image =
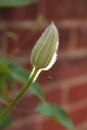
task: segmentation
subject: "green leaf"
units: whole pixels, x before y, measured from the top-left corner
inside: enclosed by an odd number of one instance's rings
[[[5,77],[5,80],[8,80],[10,84],[13,88],[14,90],[15,86],[13,83],[12,81],[11,83],[12,78],[10,81],[11,76],[12,77],[17,80],[24,84],[27,80],[29,78],[30,72],[26,69],[22,67],[19,65],[15,64],[8,60],[3,58],[1,58],[0,61],[1,65],[0,63],[0,71],[2,72],[1,75],[0,76],[1,76]],[[41,101],[44,101],[44,95],[40,87],[37,83],[33,83],[30,88],[31,91],[39,97]],[[5,74],[2,75],[3,72]],[[6,75],[7,73],[8,75]],[[5,76],[9,76],[7,77]]]
[[[73,125],[71,120],[70,119],[70,118],[66,112],[60,107],[56,105],[49,103],[41,103],[37,106],[36,110],[37,112],[41,112],[40,113],[53,119],[66,127],[71,128],[73,128]]]
[[[9,67],[10,72],[13,78],[14,78],[23,83],[25,83],[27,79],[28,79],[30,74],[28,70],[23,68],[23,67],[20,66],[15,64],[10,64]],[[44,101],[44,95],[40,87],[37,83],[33,83],[30,88],[30,90],[34,93],[39,97],[41,101]]]
[[[0,73],[5,73],[10,75],[17,80],[23,83],[25,83],[28,78],[30,74],[28,70],[24,68],[19,65],[15,64],[9,60],[4,58],[0,57]]]
[[[1,92],[0,90],[1,94],[0,96],[1,96],[6,100],[10,99],[9,98],[7,87],[5,82],[1,77],[0,82],[0,88]]]
[[[11,118],[9,114],[1,121],[0,122],[0,130],[2,130],[11,124]],[[0,113],[2,111],[0,108]]]
[[[30,73],[25,69],[22,67],[18,65],[14,64],[9,64],[8,66],[12,77],[19,81],[23,83],[25,83],[28,78]]]
[[[4,74],[10,74],[10,72],[7,64],[0,64],[0,74],[6,73]]]
[[[9,85],[14,92],[18,92],[18,88],[14,79],[10,76],[11,77],[7,77],[6,80]]]
[[[8,32],[5,32],[5,35],[8,37],[18,41],[19,40],[19,36],[15,33],[10,31],[6,31]]]
[[[44,96],[43,92],[40,86],[39,87],[39,83],[38,85],[36,82],[32,84],[29,89],[40,98],[40,99],[43,103],[45,99]]]
[[[30,4],[36,1],[37,0],[0,0],[0,7],[16,7],[25,6]]]
[[[9,60],[4,58],[0,57],[0,73],[10,74],[8,75],[10,76],[11,74],[12,77],[19,81],[23,83],[25,83],[27,79],[28,78],[30,73],[29,73],[27,69],[25,69],[19,65],[15,64]]]
[[[9,64],[11,62],[9,60],[2,57],[0,57],[0,65],[5,64]]]

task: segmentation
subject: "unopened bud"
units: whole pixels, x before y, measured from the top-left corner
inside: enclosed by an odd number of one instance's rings
[[[56,60],[57,55],[56,54],[57,49],[59,44],[59,40],[58,33],[57,29],[53,22],[47,27],[47,28],[37,42],[32,51],[31,57],[31,61],[34,67],[38,69],[45,70],[47,70],[52,67],[52,66]]]

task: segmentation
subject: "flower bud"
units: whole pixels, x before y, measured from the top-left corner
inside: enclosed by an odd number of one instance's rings
[[[58,32],[56,27],[53,22],[47,27],[47,28],[37,42],[32,51],[31,57],[31,61],[33,65],[35,68],[43,70],[47,70],[52,67],[52,66],[56,60],[56,53],[59,43]]]

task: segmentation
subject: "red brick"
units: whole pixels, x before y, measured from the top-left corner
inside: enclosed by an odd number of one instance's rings
[[[5,41],[4,43],[5,38],[3,34],[4,34],[4,31],[0,29],[0,55],[4,53],[6,48],[6,46]]]
[[[10,56],[27,56],[32,49],[38,39],[41,35],[44,29],[39,29],[36,31],[29,30],[23,29],[10,29],[7,31],[11,31],[15,33],[19,36],[19,40],[15,40],[11,38],[8,38],[7,41],[7,55]],[[70,34],[71,30],[69,29],[63,29],[59,28],[60,44],[59,48],[61,51],[61,49],[65,50],[63,49],[68,49],[69,44],[70,40]]]
[[[37,17],[38,13],[38,3],[34,3],[34,4],[29,5],[25,7],[17,7],[19,8],[15,7],[3,8],[0,9],[0,18],[6,21],[17,21],[21,20],[34,19]]]
[[[12,110],[11,114],[12,112],[12,117],[14,120],[23,118],[28,116],[34,114],[34,111],[39,102],[39,100],[36,96],[32,96],[26,97],[28,96],[23,96],[22,98]]]
[[[45,94],[46,101],[59,105],[57,104],[61,104],[61,94],[62,90],[60,88],[56,89],[50,91],[50,85],[49,87],[49,91],[45,93]],[[53,87],[54,87],[54,86],[53,85]]]
[[[11,29],[11,27],[8,28],[10,29],[6,30],[14,33],[17,34],[18,38],[19,36],[19,40],[15,40],[11,38],[8,37],[7,40],[7,55],[15,56],[19,56],[26,55],[24,56],[28,55],[29,51],[31,52],[31,49],[32,51],[34,45],[35,45],[37,40],[38,40],[42,33],[45,29],[46,27],[42,29],[37,28],[39,29],[35,31],[31,30],[34,28],[30,29],[16,29],[18,28],[14,29]],[[71,30],[69,29],[63,29],[59,28],[60,44],[59,50],[60,49],[67,49],[69,45],[70,38],[70,34]]]
[[[44,29],[39,29],[36,31],[29,30],[23,29],[10,29],[7,31],[11,31],[15,33],[19,36],[19,40],[15,40],[11,38],[8,38],[7,41],[7,55],[10,56],[27,56],[32,49],[34,45],[38,39],[41,35]],[[68,49],[69,44],[70,40],[70,34],[71,30],[69,29],[63,29],[59,28],[60,44],[59,48],[61,51],[61,49],[65,50],[63,49]]]
[[[14,32],[19,36],[19,40],[15,40],[11,38],[8,38],[7,43],[8,44],[7,47],[7,55],[12,56],[27,56],[32,49],[37,40],[40,36],[42,31],[41,30],[37,31],[28,30],[22,29],[17,29],[13,30],[11,29],[10,31]]]
[[[62,50],[68,49],[70,41],[71,34],[70,36],[71,30],[69,29],[59,28],[59,42],[60,42],[59,46],[59,50],[64,49]]]
[[[60,130],[67,130],[67,129],[63,127],[63,126],[56,122],[50,119],[46,119],[45,121],[44,119],[43,126],[42,130],[55,130],[53,129]]]
[[[44,14],[46,18],[52,20],[67,19],[71,19],[76,18],[74,19],[80,18],[82,19],[87,18],[87,9],[86,4],[87,6],[87,1],[85,0],[84,1],[80,0],[65,0],[67,1],[61,0],[62,1],[54,0],[41,0],[40,8],[41,10]]]
[[[32,130],[36,130],[36,125],[33,121],[33,123],[28,122],[26,123],[20,123],[22,124],[15,126],[17,125],[9,127],[4,130],[28,130],[28,129]]]
[[[83,48],[87,48],[87,29],[78,29],[77,32],[77,47],[82,49]]]
[[[33,68],[32,64],[28,61],[26,63],[23,64],[23,67],[26,68],[30,72],[32,71]],[[28,62],[28,63],[27,63]]]
[[[76,86],[74,86],[70,87],[68,95],[68,100],[70,103],[73,102],[81,100],[87,98],[87,83],[82,83],[84,84],[79,84]]]
[[[86,121],[87,121],[87,107],[85,107],[74,111],[70,113],[70,115],[72,119],[75,124],[80,124]]]
[[[87,58],[78,58],[74,59],[58,59],[54,66],[48,71],[44,72],[39,76],[38,80],[39,82],[44,84],[49,83],[51,83],[57,81],[64,80],[75,77],[79,76],[83,74],[87,74]],[[48,77],[50,76],[51,78]]]

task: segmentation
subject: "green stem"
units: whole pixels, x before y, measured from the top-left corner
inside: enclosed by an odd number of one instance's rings
[[[34,69],[29,77],[29,78],[22,89],[20,91],[18,94],[13,100],[7,107],[0,115],[0,121],[7,115],[14,106],[19,100],[26,91],[34,81],[36,77],[39,72],[39,70],[38,69]]]

